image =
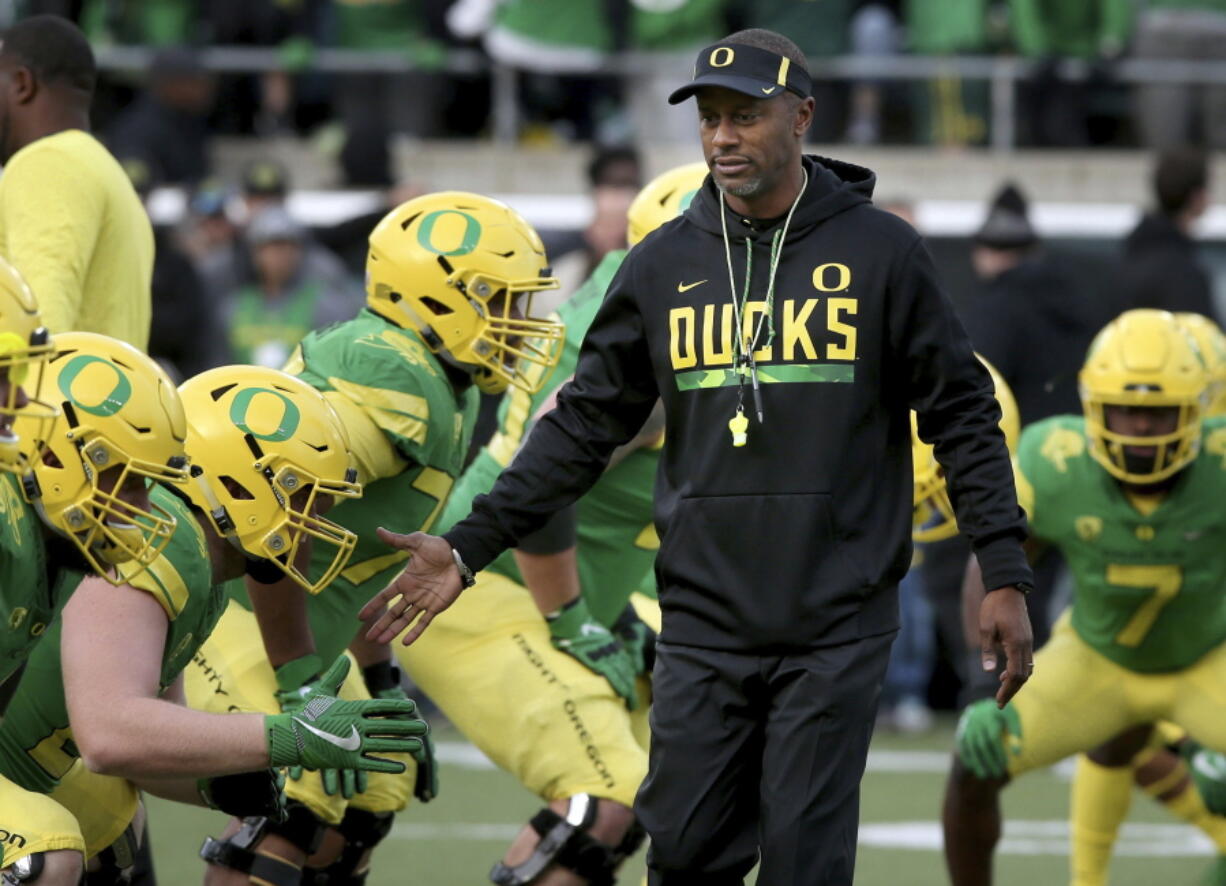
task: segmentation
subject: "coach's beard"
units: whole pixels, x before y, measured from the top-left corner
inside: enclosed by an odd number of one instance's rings
[[[716,184],[725,194],[735,196],[742,198],[753,197],[761,191],[763,183],[762,177],[755,177],[747,180],[738,184],[728,184],[721,182],[716,178]]]

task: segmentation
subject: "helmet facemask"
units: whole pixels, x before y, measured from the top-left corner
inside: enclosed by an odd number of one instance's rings
[[[1201,420],[1204,409],[1203,397],[1189,400],[1163,396],[1162,391],[1146,390],[1141,386],[1136,390],[1114,395],[1087,394],[1084,405],[1090,453],[1110,474],[1120,480],[1137,486],[1161,482],[1186,467],[1198,455],[1201,439]],[[1108,410],[1113,407],[1154,410],[1158,415],[1154,424],[1173,424],[1174,431],[1149,435],[1126,434],[1109,428]],[[1140,453],[1137,449],[1152,450],[1152,454]]]
[[[44,373],[46,363],[52,352],[50,337],[45,328],[40,327],[31,334],[28,342],[12,331],[0,332],[0,375],[7,378],[3,396],[0,400],[0,470],[20,474],[28,470],[30,459],[39,457],[39,452],[24,453],[19,436],[12,426],[19,415],[25,420],[26,433],[41,441],[48,439],[60,411],[55,405],[41,398]]]
[[[943,470],[935,458],[933,447],[919,439],[916,429],[914,415],[912,415],[912,451],[914,475],[912,537],[915,542],[934,542],[952,537],[959,532],[952,504],[949,498]]]
[[[75,469],[64,464],[53,449],[42,452],[40,468],[26,476],[27,489],[31,489],[36,507],[48,523],[77,546],[93,570],[113,584],[125,583],[149,567],[161,554],[173,535],[178,522],[170,512],[148,499],[147,492],[152,480],[182,485],[187,479],[187,459],[175,455],[165,466],[128,456],[101,435],[87,431],[76,441],[76,450],[89,489],[63,507],[46,508],[42,492],[49,487],[59,487],[60,474],[73,474]],[[72,427],[77,424],[74,411],[68,405],[65,417]],[[122,564],[124,568],[115,573],[111,569]]]
[[[246,435],[255,460],[252,466],[258,479],[248,476],[245,483],[230,475],[218,477],[212,485],[200,471],[194,472],[197,489],[210,504],[210,516],[220,533],[247,555],[268,560],[311,594],[319,593],[335,579],[347,563],[356,545],[357,534],[322,516],[336,498],[360,498],[361,492],[354,467],[348,469],[343,480],[335,481],[319,477],[279,456],[264,453],[253,436]],[[326,568],[318,575],[309,575],[308,568],[312,552],[317,556],[322,544],[333,551]],[[309,538],[310,548],[303,548]]]

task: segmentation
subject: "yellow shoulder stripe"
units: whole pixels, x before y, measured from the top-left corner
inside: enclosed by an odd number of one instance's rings
[[[406,551],[397,551],[392,553],[367,560],[348,567],[340,573],[341,577],[355,585],[360,585],[384,570],[397,563],[408,559],[410,553]]]
[[[329,377],[328,384],[362,407],[379,427],[389,432],[421,444],[425,443],[428,429],[429,411],[428,401],[423,397],[383,388],[370,387],[336,377]]]
[[[179,573],[166,556],[159,556],[149,568],[133,575],[128,575],[137,568],[131,564],[120,564],[118,570],[125,583],[134,588],[151,594],[163,608],[169,620],[174,621],[186,606],[189,598],[189,590]]]

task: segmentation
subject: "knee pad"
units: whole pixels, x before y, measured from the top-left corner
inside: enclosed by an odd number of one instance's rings
[[[44,853],[32,853],[14,862],[7,868],[0,873],[0,886],[19,886],[19,884],[34,884],[41,875],[45,866]]]
[[[623,861],[638,850],[645,838],[645,831],[636,819],[617,846],[610,846],[585,833],[596,821],[599,799],[587,794],[579,794],[570,798],[566,817],[561,816],[548,807],[537,813],[529,823],[540,837],[540,841],[526,861],[512,867],[502,862],[496,863],[490,873],[491,882],[499,886],[530,886],[552,865],[556,864],[584,878],[592,886],[614,886],[617,870]]]
[[[131,823],[119,838],[97,854],[95,869],[91,871],[87,866],[83,881],[84,886],[124,886],[132,882],[132,876],[138,854],[141,850],[142,841]]]
[[[392,828],[394,813],[375,813],[349,807],[337,829],[345,840],[345,845],[339,858],[326,868],[304,870],[303,883],[312,886],[364,886],[370,867],[362,864],[364,855],[384,839]]]
[[[302,872],[297,866],[273,856],[257,852],[254,848],[264,836],[275,835],[284,838],[309,856],[318,849],[324,829],[309,808],[292,800],[287,806],[288,817],[285,822],[275,822],[263,817],[251,817],[243,819],[241,829],[231,837],[221,840],[207,837],[200,850],[200,857],[208,863],[236,870],[267,881],[275,886],[298,886],[302,881]]]

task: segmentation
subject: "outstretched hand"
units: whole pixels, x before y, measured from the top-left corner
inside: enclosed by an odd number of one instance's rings
[[[406,535],[391,532],[380,527],[376,530],[380,539],[395,548],[410,552],[411,556],[403,571],[385,588],[369,601],[359,614],[361,621],[373,623],[365,636],[369,641],[386,644],[408,627],[402,642],[407,646],[418,638],[437,614],[441,613],[457,599],[464,586],[453,558],[451,545],[443,538],[418,532]]]
[[[1012,586],[1006,586],[986,594],[979,608],[979,635],[983,668],[987,671],[996,670],[996,646],[1003,646],[1006,657],[1006,666],[1000,677],[1001,686],[996,695],[997,706],[1002,709],[1028,679],[1033,670],[1033,637],[1023,592]]]

